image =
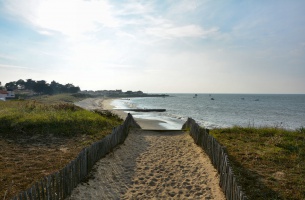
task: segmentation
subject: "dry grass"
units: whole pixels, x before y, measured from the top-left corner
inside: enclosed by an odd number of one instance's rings
[[[300,199],[305,199],[305,136],[304,129],[300,129],[296,131],[291,131],[275,128],[250,128],[232,127],[234,128],[218,129],[211,130],[211,134],[223,145],[226,146],[233,168],[239,182],[245,190],[250,199],[289,199],[293,200]]]
[[[26,189],[40,179],[45,176],[59,170],[75,158],[82,149],[87,146],[111,133],[113,127],[123,123],[118,117],[108,113],[94,112],[87,111],[70,104],[63,103],[71,100],[68,94],[68,101],[63,95],[59,95],[48,98],[43,98],[44,101],[34,100],[0,102],[0,199],[9,199],[20,192]]]
[[[80,135],[72,137],[58,137],[51,135],[35,135],[30,137],[20,136],[17,138],[0,138],[0,198],[3,199],[5,195],[7,200],[8,199],[29,187],[43,177],[61,169],[78,155],[79,152],[86,146],[103,137],[111,132],[111,129],[100,132],[98,136],[93,137],[89,135]]]

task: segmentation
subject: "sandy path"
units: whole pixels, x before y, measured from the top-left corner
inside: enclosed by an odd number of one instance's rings
[[[216,171],[213,167],[208,158],[199,147],[195,145],[192,139],[188,134],[181,131],[171,132],[157,132],[149,131],[135,130],[130,133],[125,142],[104,158],[99,161],[95,166],[89,180],[85,183],[80,184],[73,191],[70,199],[215,199],[220,200],[225,199],[218,185],[219,180]]]

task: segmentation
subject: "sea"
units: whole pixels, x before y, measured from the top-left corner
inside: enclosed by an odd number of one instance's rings
[[[166,112],[133,112],[129,111],[134,117],[139,118],[156,120],[160,120],[167,123],[160,123],[160,125],[167,129],[180,129],[189,117],[194,119],[199,125],[210,129],[217,128],[231,127],[235,125],[245,127],[276,127],[290,130],[294,130],[305,126],[305,94],[168,94],[168,97],[147,97],[116,99],[110,103],[117,109],[166,109]]]

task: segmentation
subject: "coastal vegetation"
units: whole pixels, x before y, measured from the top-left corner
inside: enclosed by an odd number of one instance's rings
[[[301,199],[305,199],[305,130],[303,127],[293,131],[286,130],[275,127],[264,127],[260,128],[248,127],[245,128],[236,126],[231,128],[213,129],[209,131],[226,149],[234,171],[239,183],[245,191],[249,199],[289,199],[294,200]]]
[[[36,81],[31,79],[27,79],[26,81],[20,79],[17,81],[12,81],[5,84],[5,88],[8,90],[29,90],[34,92],[38,94],[47,94],[52,95],[50,94],[70,93],[76,93],[80,91],[79,87],[69,83],[67,84],[61,84],[53,80],[50,84],[48,83],[44,80]]]
[[[83,98],[76,97],[69,94],[62,94],[51,96],[40,96],[30,100],[15,100],[0,102],[0,199],[4,198],[8,199],[18,192],[25,189],[43,177],[62,168],[73,159],[85,147],[102,138],[111,133],[113,127],[117,126],[123,122],[119,117],[109,112],[95,111],[88,111],[67,102],[75,101]]]
[[[93,135],[106,128],[113,127],[117,125],[116,121],[104,116],[103,113],[91,112],[78,107],[72,104],[65,103],[49,104],[51,105],[35,102],[37,101],[11,101],[9,102],[0,102],[0,134],[8,136],[20,135],[51,134],[61,136],[74,136],[80,134],[88,134]]]

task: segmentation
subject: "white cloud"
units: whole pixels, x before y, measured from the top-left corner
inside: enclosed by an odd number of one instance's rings
[[[15,60],[15,58],[9,55],[4,54],[0,54],[0,58],[7,60]]]
[[[145,0],[145,3],[133,0],[129,1],[125,4],[120,4],[122,3],[117,4],[117,6],[122,5],[122,8],[119,10],[117,12],[118,15],[126,16],[131,15],[146,15],[149,13],[153,13],[154,11],[154,7],[150,2],[146,2]]]
[[[38,34],[39,33],[42,35],[50,36],[54,34],[53,33],[49,31],[43,30],[38,30]]]
[[[177,1],[175,0],[174,3],[171,4],[170,12],[173,13],[180,14],[188,12],[192,12],[197,9],[200,5],[204,3],[204,1],[202,0],[183,0]]]
[[[95,34],[95,37],[99,35],[103,36],[111,30],[117,35],[121,35],[139,37],[143,33],[150,37],[169,38],[192,37],[204,38],[212,36],[219,31],[217,28],[213,28],[205,29],[198,25],[194,24],[177,24],[163,16],[158,14],[156,9],[152,3],[146,3],[135,1],[130,1],[126,3],[116,4],[107,0],[102,1],[94,0],[90,1],[78,0],[31,0],[26,1],[12,0],[6,2],[6,7],[12,15],[18,16],[35,26],[40,34],[47,35],[54,35],[54,31],[78,40],[87,38],[86,34]],[[188,6],[187,10],[194,9],[194,3]],[[185,5],[185,2],[183,3],[178,5]]]
[[[118,27],[119,21],[113,17],[110,4],[106,1],[94,1],[72,0],[30,0],[26,1],[12,0],[6,4],[8,10],[13,14],[21,17],[36,27],[43,30],[38,30],[43,34],[49,33],[47,30],[55,31],[71,37],[79,36],[85,33],[99,31],[99,26],[110,27]]]
[[[146,31],[147,34],[163,38],[169,38],[167,39],[173,38],[188,37],[205,38],[217,34],[218,30],[215,28],[205,30],[199,26],[195,25],[177,26],[175,26],[168,24],[162,27],[157,27],[147,28]]]
[[[118,31],[117,30],[116,35],[120,37],[127,38],[134,40],[138,38],[133,34],[127,33],[129,32],[122,31]]]
[[[15,69],[30,69],[32,68],[26,67],[13,65],[1,64],[0,62],[0,68],[4,68]]]

